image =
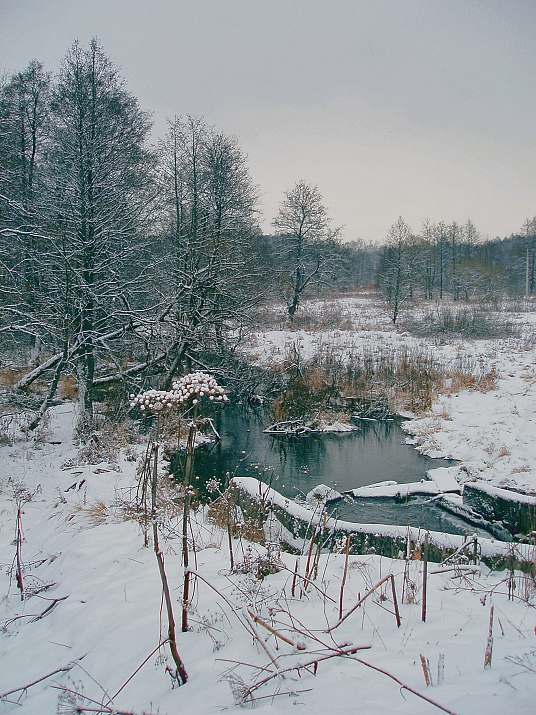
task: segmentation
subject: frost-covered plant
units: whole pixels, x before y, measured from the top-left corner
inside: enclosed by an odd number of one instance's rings
[[[10,577],[14,574],[17,587],[20,592],[20,598],[22,602],[29,597],[37,594],[41,591],[47,590],[52,584],[47,584],[30,574],[26,574],[27,568],[31,565],[40,565],[38,561],[31,564],[24,563],[22,557],[22,546],[24,539],[22,523],[23,508],[25,504],[31,502],[35,496],[41,493],[42,489],[41,484],[37,485],[33,490],[29,490],[24,481],[15,481],[12,477],[8,477],[7,484],[11,491],[11,497],[14,504],[16,517],[15,522],[15,538],[13,542],[16,550],[15,557],[11,566],[8,570]]]
[[[211,402],[227,402],[228,398],[223,387],[218,384],[214,377],[204,371],[197,371],[184,376],[174,382],[171,390],[157,390],[151,389],[137,395],[130,395],[130,408],[139,408],[142,413],[152,412],[157,415],[155,435],[148,447],[141,472],[141,500],[146,508],[149,483],[151,495],[151,506],[150,521],[152,525],[154,550],[158,563],[168,618],[168,640],[176,667],[173,677],[179,684],[185,683],[188,677],[176,646],[175,625],[171,594],[164,566],[164,556],[159,544],[159,529],[157,515],[158,460],[161,415],[182,410],[185,415],[191,410],[197,417],[197,407],[201,399],[206,398]],[[195,417],[190,424],[186,454],[186,466],[183,487],[182,547],[184,574],[182,605],[182,632],[188,631],[189,585],[190,581],[188,535],[190,484],[193,473],[194,443],[196,424]]]
[[[228,398],[223,387],[219,385],[214,377],[202,370],[185,375],[173,383],[171,390],[159,390],[151,389],[137,395],[130,395],[130,407],[138,407],[142,412],[149,411],[157,413],[191,405],[195,407],[204,396],[211,402],[227,402]]]

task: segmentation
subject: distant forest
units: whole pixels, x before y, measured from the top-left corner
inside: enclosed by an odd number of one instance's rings
[[[535,291],[536,218],[528,219],[517,235],[483,242],[474,223],[425,223],[417,234],[399,217],[380,246],[360,241],[342,242],[339,230],[333,228],[318,187],[301,179],[284,193],[272,235],[262,235],[258,219],[259,189],[253,183],[237,139],[224,135],[201,118],[188,116],[169,119],[167,134],[155,145],[150,142],[151,122],[96,39],[86,48],[74,42],[55,77],[34,59],[24,70],[0,79],[0,326],[2,363],[27,366],[16,385],[22,391],[46,373],[49,382],[40,413],[53,401],[61,375],[75,373],[80,407],[89,414],[99,391],[135,385],[140,375],[150,376],[163,387],[192,366],[210,367],[232,375],[235,350],[245,329],[258,323],[261,306],[280,300],[291,323],[304,297],[375,286],[385,298],[395,323],[401,306],[411,300],[497,301]]]

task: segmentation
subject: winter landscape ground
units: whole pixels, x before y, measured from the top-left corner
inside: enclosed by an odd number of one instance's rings
[[[346,713],[452,713],[468,715],[534,712],[536,697],[536,584],[533,577],[520,571],[492,571],[483,564],[457,558],[428,565],[425,621],[423,617],[423,560],[391,559],[372,554],[346,555],[342,541],[338,552],[322,553],[312,569],[305,540],[301,556],[280,551],[276,544],[251,542],[251,529],[231,541],[235,567],[231,569],[227,533],[212,510],[200,509],[191,516],[193,588],[188,632],[177,634],[178,648],[188,674],[188,682],[178,687],[167,642],[168,628],[155,552],[144,545],[144,530],[132,508],[144,443],[126,446],[110,459],[96,464],[82,460],[73,436],[76,409],[67,401],[54,407],[38,434],[27,437],[12,426],[7,445],[0,448],[0,713],[38,715],[96,712],[173,715],[186,712],[201,715],[250,707],[269,712]],[[476,479],[496,488],[508,487],[530,495],[536,493],[536,314],[527,307],[509,315],[519,330],[507,338],[480,340],[457,339],[426,344],[444,363],[473,365],[475,376],[488,379],[460,385],[452,378],[426,415],[410,415],[406,427],[410,440],[426,454],[460,459],[452,474],[461,483]],[[305,358],[323,346],[342,353],[361,347],[418,346],[423,340],[392,326],[373,301],[348,297],[335,305],[344,327],[322,328],[320,318],[336,308],[327,301],[308,304],[309,314],[320,316],[313,329],[269,329],[253,335],[247,351],[260,363],[282,359],[291,345]],[[174,487],[161,463],[160,480],[169,505],[159,516],[166,570],[179,622],[183,575],[179,509],[173,509]],[[392,584],[401,618],[397,624]],[[21,573],[24,600],[16,578]]]

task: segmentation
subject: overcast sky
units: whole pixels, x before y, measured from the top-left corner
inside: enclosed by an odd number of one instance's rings
[[[336,226],[344,225],[343,238],[381,241],[400,214],[416,233],[425,219],[463,222],[470,217],[485,237],[505,236],[519,230],[526,217],[536,215],[536,1],[525,0],[0,0],[0,71],[20,71],[35,57],[55,73],[74,38],[86,45],[96,35],[144,109],[153,111],[155,140],[166,133],[166,117],[189,114],[202,117],[225,133],[237,136],[262,195],[263,229],[269,232],[284,191],[301,178],[318,186]]]

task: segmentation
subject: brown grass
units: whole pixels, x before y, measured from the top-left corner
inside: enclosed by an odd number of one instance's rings
[[[27,368],[15,368],[5,367],[0,370],[0,385],[1,385],[7,388],[11,388],[28,372]]]
[[[75,377],[71,375],[61,375],[58,384],[58,394],[61,399],[75,402],[77,399],[77,382]]]
[[[296,349],[292,348],[283,365],[282,372],[287,386],[273,403],[272,414],[275,420],[295,418],[314,419],[319,416],[352,411],[352,405],[383,402],[393,414],[401,410],[410,410],[417,414],[427,412],[444,385],[444,369],[426,349],[402,349],[384,348],[379,350],[367,348],[355,352],[349,357],[334,354],[329,346],[324,346],[311,360],[301,361]]]
[[[459,370],[449,371],[446,373],[446,377],[449,382],[441,390],[442,393],[449,394],[454,394],[463,390],[474,391],[478,391],[484,393],[497,389],[499,376],[495,368],[493,367],[483,374],[477,375],[472,373]]]

